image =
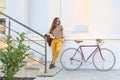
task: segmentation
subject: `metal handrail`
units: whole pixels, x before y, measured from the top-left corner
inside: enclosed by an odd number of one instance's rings
[[[1,15],[3,15],[13,21],[21,25],[22,26],[23,26],[33,32],[39,35],[44,38],[45,38],[45,36],[34,30],[20,22],[7,15],[2,12],[0,12]]]
[[[25,36],[26,40],[27,38],[28,40],[33,42],[34,43],[35,43],[40,46],[44,48],[46,47],[38,43],[33,40],[32,40],[29,38]],[[12,29],[9,29],[12,31],[16,33],[18,32]],[[9,28],[7,26],[4,27]]]
[[[11,20],[22,26],[35,33],[42,37],[43,37],[43,38],[45,41],[45,48],[44,46],[45,50],[45,69],[44,73],[48,72],[47,71],[47,41],[46,37],[38,32],[27,26],[20,22],[15,19],[14,19],[11,17],[0,11],[0,14],[8,18],[9,18],[9,28],[8,26],[9,31],[8,32],[10,36],[10,29],[11,31],[10,26],[10,22],[11,24],[10,20]]]

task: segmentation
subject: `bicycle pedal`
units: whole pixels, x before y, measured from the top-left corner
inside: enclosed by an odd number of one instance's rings
[[[88,62],[86,60],[82,60],[83,64],[84,63]]]

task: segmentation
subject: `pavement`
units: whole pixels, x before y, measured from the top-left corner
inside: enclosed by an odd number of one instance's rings
[[[38,77],[33,80],[120,80],[120,69],[113,69],[109,71],[104,72],[98,71],[95,69],[79,69],[75,71],[68,71],[64,69],[63,70],[58,73],[58,74],[53,77]]]

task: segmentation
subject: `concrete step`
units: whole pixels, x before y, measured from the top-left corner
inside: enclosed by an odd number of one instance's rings
[[[7,38],[4,34],[0,34],[0,41],[1,41],[5,42]]]
[[[4,34],[5,32],[5,26],[1,24],[0,25],[0,34]]]
[[[27,66],[29,65],[25,66],[26,71],[27,70],[39,70],[42,65],[43,64],[38,63],[37,64],[31,65]]]
[[[34,66],[38,64],[41,64],[39,62],[42,62],[43,61],[43,58],[33,58],[34,60],[30,59],[25,62],[25,65],[26,67]],[[35,60],[35,61],[34,60]]]
[[[37,64],[25,67],[25,73],[26,77],[38,77],[40,73],[44,73],[45,69],[45,65],[43,65],[39,63]],[[47,71],[49,68],[49,62],[47,65]]]
[[[1,49],[5,49],[7,46],[7,44],[2,41],[0,41],[0,47]]]
[[[50,62],[49,64],[48,62],[46,74],[45,72],[45,68],[43,67],[44,68],[40,68],[38,76],[41,77],[52,77],[56,75],[58,73],[63,69],[62,67],[57,65],[55,68],[49,69]]]
[[[6,41],[0,40],[0,48],[3,50],[5,50],[8,45],[7,46]],[[11,46],[15,47],[15,43],[14,40],[11,44]]]
[[[40,70],[38,71],[43,72],[45,69],[45,65],[38,63],[37,64],[26,66],[25,67],[26,70]],[[49,63],[47,63],[47,69],[49,69]]]

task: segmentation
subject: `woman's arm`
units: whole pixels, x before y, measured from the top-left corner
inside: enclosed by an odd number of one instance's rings
[[[62,36],[60,37],[64,38],[64,31],[62,29]]]
[[[61,36],[63,43],[65,39],[64,38],[64,30],[62,26],[62,36]]]
[[[47,34],[49,35],[51,32],[52,27],[51,26]]]
[[[62,31],[62,36],[60,37],[64,38],[64,31],[63,26],[61,26],[62,28],[61,33]]]
[[[51,26],[47,34],[47,35],[51,37],[50,38],[54,39],[54,37],[51,33],[51,31],[52,27]]]

